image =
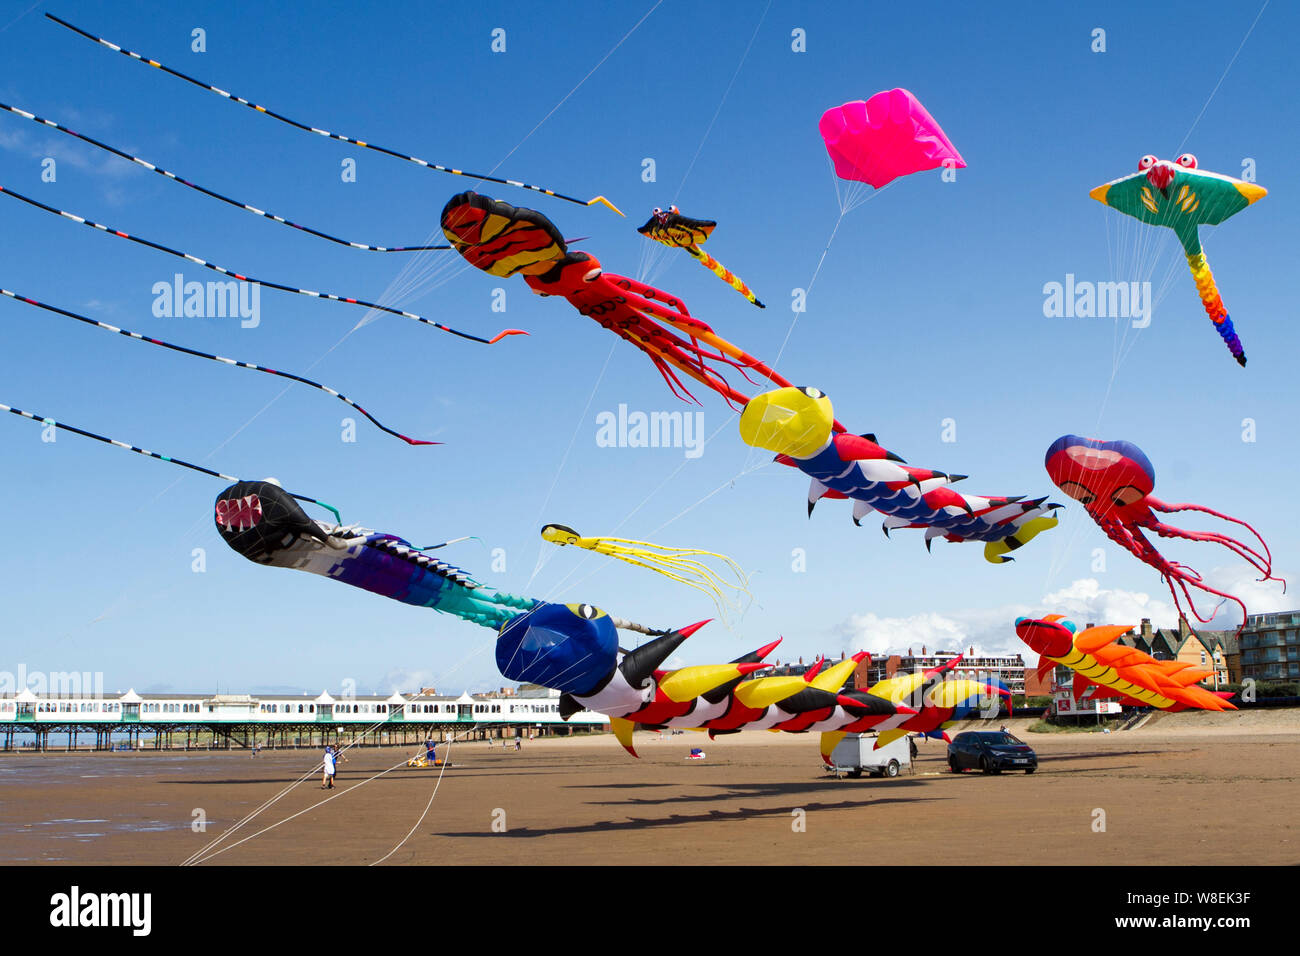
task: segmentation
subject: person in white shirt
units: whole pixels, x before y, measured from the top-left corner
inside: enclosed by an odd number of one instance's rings
[[[323,758],[323,772],[322,789],[332,789],[334,776],[336,771],[336,754],[332,745],[327,746]]]

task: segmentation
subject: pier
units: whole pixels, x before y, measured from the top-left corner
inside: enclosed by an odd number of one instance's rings
[[[28,689],[0,700],[0,737],[4,751],[42,752],[80,749],[83,736],[94,750],[202,750],[314,748],[328,744],[355,746],[413,745],[429,739],[489,740],[561,735],[608,728],[606,716],[584,711],[563,720],[559,714],[559,692],[530,687],[511,692],[451,697],[431,693],[349,696],[336,698],[325,692],[317,696],[220,694],[212,695],[140,695],[131,690],[117,696],[38,695]]]

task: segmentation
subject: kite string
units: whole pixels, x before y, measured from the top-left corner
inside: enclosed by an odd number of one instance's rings
[[[806,286],[804,299],[806,303],[810,297],[813,288],[832,245],[836,238],[838,230],[849,210],[842,207],[810,279]],[[800,314],[796,310],[789,326],[785,337],[774,361],[773,366],[780,361],[791,337]],[[857,205],[864,204],[890,188],[898,180],[894,180],[879,189],[875,189]]]
[[[769,0],[756,25],[749,41],[734,71],[731,79],[724,90],[711,119],[697,147],[677,188],[677,191],[674,197],[674,201],[679,197],[681,192],[695,165],[701,153],[714,125],[719,117],[731,90],[746,61],[771,5],[771,0]],[[642,246],[643,251],[638,266],[638,279],[649,281],[653,278],[651,274],[657,264],[666,263],[671,264],[667,259],[667,254],[669,250],[657,243],[643,243]],[[596,390],[593,390],[592,397],[589,397],[587,404],[579,418],[578,424],[571,439],[569,447],[561,461],[553,478],[551,486],[539,512],[537,520],[541,520],[542,514],[552,495],[555,487],[558,482],[567,461],[569,453],[577,436],[577,431],[581,426],[583,420],[594,396]],[[542,568],[549,560],[544,550],[539,547],[538,558],[531,576],[526,587],[530,586]],[[683,465],[679,465],[665,481],[660,484],[652,494],[652,496],[662,489],[668,480],[680,471]],[[603,368],[602,366],[601,377],[603,378],[605,371],[612,356],[617,343],[614,344]],[[631,512],[617,525],[615,530],[623,525],[636,511],[640,509],[641,505],[639,505]],[[652,248],[651,258],[647,258],[644,253],[644,248],[648,246]],[[659,4],[657,3],[645,17],[636,25],[638,26],[650,15]],[[589,556],[584,556],[574,568],[580,568]],[[551,113],[547,113],[547,118],[556,111],[552,109]],[[649,499],[649,496],[642,503],[643,506]],[[601,63],[608,58],[608,53],[605,58],[602,58]],[[596,385],[600,384],[599,378]],[[620,44],[624,41],[619,40]],[[520,145],[524,142],[521,140]]]
[[[1265,0],[1212,90],[1174,152],[1180,153],[1227,77],[1270,2]],[[1130,230],[1130,223],[1121,223],[1118,245],[1120,262],[1125,259],[1123,238],[1127,235],[1133,235],[1134,252],[1132,259],[1138,266],[1139,279],[1148,271],[1141,268],[1148,254],[1152,252],[1151,245],[1153,238]],[[1099,408],[1097,420],[1099,428],[1118,370],[1131,352],[1136,340],[1125,348],[1128,332],[1127,326],[1118,344],[1113,347],[1111,374]],[[1176,262],[1169,267],[1165,280],[1161,284],[1159,296],[1153,294],[1147,308],[1154,310],[1157,301],[1165,297],[1177,270]],[[1048,587],[1066,561],[1063,551],[1059,562],[1054,558],[1049,567],[1044,587]],[[1111,253],[1109,228],[1107,234],[1108,257],[1113,276],[1119,263]],[[1083,522],[1072,522],[1072,532],[1068,543],[1072,543]],[[1162,251],[1155,251],[1150,268],[1155,268],[1155,262],[1161,257]]]
[[[335,799],[353,791],[373,781],[406,765],[406,757],[403,760],[391,767],[377,773],[359,783],[325,799],[302,809],[279,821],[240,840],[192,861],[189,865],[199,865],[205,863],[218,856],[299,817],[312,811]]]
[[[1265,0],[1251,25],[1215,86],[1183,138],[1175,152],[1180,153],[1182,149],[1220,88],[1263,14],[1269,4],[1270,0]]]
[[[569,442],[555,472],[550,486],[533,522],[534,527],[540,522],[563,472],[586,418],[587,413],[599,389],[618,344],[617,339],[612,344],[586,402],[578,417]],[[539,547],[538,556],[533,571],[524,587],[525,592],[530,589],[537,575],[547,561],[547,552]]]
[[[402,762],[375,774],[358,784],[302,810],[234,843],[216,850],[216,847],[281,799],[305,780],[311,777],[323,768],[323,760],[247,815],[231,828],[216,837],[204,847],[190,855],[181,865],[199,865],[226,851],[251,840],[333,799],[370,782],[406,764],[409,758],[403,758]],[[373,723],[362,731],[359,738],[354,735],[354,739],[337,752],[341,756],[380,727],[387,725],[387,718]],[[403,709],[427,694],[422,690],[403,705]],[[463,733],[468,733],[477,728],[475,723]]]
[[[283,390],[260,409],[219,444],[198,460],[207,461],[233,440],[284,395],[290,390],[291,386],[286,386]],[[182,482],[184,475],[179,475],[159,491],[148,501],[138,507],[135,513],[150,509],[154,504]],[[311,371],[342,344],[355,330],[355,327],[343,335],[335,344],[308,366],[307,371]],[[120,592],[117,597],[90,623],[94,623],[105,616],[115,602],[134,589],[133,585]],[[200,518],[195,521],[179,540],[187,538],[197,530],[200,525],[206,523],[207,518]],[[71,631],[63,637],[71,636]]]
[[[216,836],[204,847],[191,854],[180,865],[192,865],[199,857],[204,855],[228,838],[265,810],[269,808],[303,781],[322,769],[323,758],[316,765],[275,795],[256,808],[239,821],[231,828]],[[378,721],[362,732],[362,739],[376,728],[387,721]],[[349,749],[355,745],[355,740],[343,750]],[[422,692],[411,700],[424,696]]]
[[[228,837],[250,820],[285,795],[302,781],[322,768],[322,763],[317,765],[279,794],[251,813],[232,828],[210,842],[208,847],[193,854],[185,863],[188,863]],[[474,650],[451,669],[445,676],[449,676],[457,671],[467,663],[482,653],[485,648],[481,647]],[[362,740],[381,726],[386,725],[387,720],[375,722],[360,733]],[[405,707],[427,695],[430,691],[422,690],[403,705]],[[353,742],[344,747],[340,752],[344,752],[359,742],[354,738]],[[467,732],[477,728],[475,723]]]
[[[181,862],[180,866],[194,865],[197,860],[209,852],[265,810],[269,808],[302,782],[312,776],[323,767],[323,760],[270,798],[269,798],[239,821],[231,828],[216,836],[203,847],[193,852]]]
[[[741,470],[719,486],[653,530],[650,534],[655,534],[739,479],[767,466],[768,462],[754,463],[756,451],[751,449]],[[805,299],[810,294],[847,211],[842,207],[805,291]],[[653,490],[617,524],[611,532],[618,530],[655,496],[685,467],[687,461],[683,461]],[[791,337],[800,314],[795,312],[778,353],[776,361],[780,360]],[[737,414],[733,411],[726,421],[705,440],[705,446],[736,419]],[[585,558],[550,590],[551,595],[560,589],[585,562]],[[864,203],[893,185],[892,181],[883,187],[874,191],[857,205]],[[575,587],[600,571],[599,567],[574,583]]]
[[[652,7],[643,15],[631,29],[627,31],[572,89],[561,98],[555,105],[489,172],[493,173],[515,152],[562,107],[565,102],[573,95],[662,4],[664,0],[656,0]]]
[[[310,770],[297,780],[292,783],[278,794],[269,799],[238,823],[235,827],[216,838],[204,848],[189,857],[184,863],[187,864],[194,864],[206,862],[216,856],[270,830],[275,828],[320,805],[320,803],[316,804],[312,807],[307,808],[258,832],[224,848],[210,852],[218,845],[262,812],[270,807],[289,792],[300,783],[315,773],[320,765]],[[532,129],[492,168],[491,172],[495,172],[510,156],[549,119],[600,67],[639,27],[662,3],[662,0],[658,0],[651,8],[606,54],[554,107]],[[384,291],[381,295],[379,302],[382,303],[390,302],[397,298],[395,286],[405,283],[406,287],[401,290],[404,294],[408,289],[412,289],[425,280],[423,276],[418,275],[414,278],[408,278],[410,273],[415,271],[416,267],[424,264],[420,261],[418,261],[420,257],[415,257],[404,265],[397,276]],[[203,460],[206,460],[218,452],[228,444],[274,404],[288,391],[287,387],[266,404],[234,432],[205,456]],[[313,368],[339,347],[351,334],[364,325],[371,321],[376,311],[372,309],[351,329],[341,338],[315,361],[308,368],[309,370]],[[402,846],[414,831],[414,827],[411,832],[392,850],[377,862],[382,862],[387,859]],[[371,777],[354,787],[349,788],[347,792],[365,784],[378,777],[390,772],[394,767],[384,771]],[[155,500],[168,492],[179,483],[179,478],[161,491],[155,496]],[[570,443],[569,448],[566,452],[564,458],[561,463],[560,470],[561,472],[565,462],[576,438],[577,431],[575,430],[574,436]],[[436,784],[434,789],[434,793],[425,809],[425,813],[421,815],[421,822],[427,813],[429,808],[432,804],[433,798],[437,794],[438,785]],[[363,732],[362,739],[376,727],[381,725],[377,723]],[[439,269],[443,268],[442,265],[435,265],[430,275],[435,275]],[[589,398],[586,406],[589,407],[591,402],[594,397],[596,389],[594,388],[592,394]],[[598,387],[606,369],[602,367],[601,377],[597,381],[596,385]],[[605,366],[606,368],[613,353],[613,347],[611,347],[610,355],[606,360]],[[353,743],[344,748],[340,753],[344,752],[356,744],[355,738]],[[558,481],[560,471],[557,472],[555,481]],[[455,276],[450,276],[444,281],[448,281]],[[440,784],[441,778],[441,772],[438,779],[438,784]],[[585,407],[582,414],[585,418],[586,409]],[[551,494],[548,491],[547,500],[548,502]],[[553,491],[555,482],[553,482],[551,491]],[[335,798],[331,797],[321,803]],[[749,48],[747,46],[746,53],[747,57]],[[714,120],[717,118],[717,113],[715,113]],[[753,42],[753,38],[751,38],[751,47]],[[419,827],[418,821],[415,828]],[[754,34],[757,35],[757,27]],[[730,91],[730,83],[727,90]],[[718,109],[721,110],[721,102]],[[766,9],[763,14],[766,16]],[[341,793],[334,796],[341,796]],[[578,424],[580,428],[581,420]],[[738,66],[737,73],[740,71]],[[713,126],[711,121],[710,128]],[[733,75],[733,84],[735,78]],[[726,95],[724,92],[724,101]],[[430,233],[431,236],[436,233]],[[462,269],[457,271],[463,271],[463,265]],[[760,18],[760,26],[762,21]],[[465,733],[469,733],[468,729]],[[699,150],[697,150],[697,157]]]
[[[731,90],[743,67],[772,4],[772,0],[768,0],[729,82],[724,90],[711,119],[684,173],[673,198],[673,203],[677,202],[684,187],[723,108]]]
[[[488,173],[495,173],[506,160],[557,111],[590,77],[632,34],[663,2],[658,0],[651,8],[606,54],[555,106],[499,161],[492,168]],[[424,277],[419,275],[412,278],[411,273],[415,272],[418,267],[422,267],[426,259],[423,255],[418,255],[407,261],[399,271],[397,275],[383,292],[378,301],[382,303],[390,302],[416,287],[424,281]],[[612,356],[617,343],[613,343],[600,374],[584,409],[552,483],[551,489],[548,493],[545,501],[542,506],[543,511],[548,502],[574,444],[582,421],[599,387]],[[232,440],[288,391],[287,387],[283,390],[223,442],[211,451],[203,460],[209,458]],[[364,317],[337,342],[308,367],[308,372],[340,346],[345,339],[358,329],[369,322],[375,314],[375,310],[370,310]],[[462,263],[458,263],[459,268],[455,269],[453,275],[447,276],[444,282],[453,278],[467,267]],[[444,268],[442,264],[435,264],[430,275],[435,276],[440,268]],[[530,584],[543,562],[540,554],[538,567],[530,578]],[[173,482],[171,486],[164,490],[160,495],[165,493],[179,482]],[[483,652],[481,648],[473,656]],[[436,235],[436,230],[428,235]],[[308,775],[315,772],[310,770]]]
[[[1183,265],[1183,256],[1167,254],[1172,235],[1164,229],[1156,230],[1130,217],[1116,214],[1107,208],[1103,213],[1112,278],[1118,279],[1121,270],[1152,288],[1147,302],[1148,315],[1153,315],[1156,309],[1168,296]],[[1117,318],[1113,335],[1112,369],[1099,407],[1093,434],[1101,434],[1103,418],[1119,371],[1137,346],[1140,331],[1131,335],[1131,318]],[[1061,548],[1056,549],[1046,572],[1044,587],[1048,588],[1063,568],[1077,541],[1091,523],[1074,511],[1068,518],[1066,538]],[[1115,225],[1117,254],[1111,257],[1111,223]],[[1162,260],[1168,262],[1160,279],[1153,281]],[[1102,516],[1108,515],[1111,509],[1108,505]],[[1125,323],[1121,334],[1119,330],[1121,322]],[[1202,248],[1209,244],[1202,238]]]
[[[843,202],[840,203],[840,211],[804,292],[805,308],[811,296],[812,290],[842,223],[849,210],[865,203],[893,185],[898,180],[892,180],[880,189],[875,189],[864,199],[853,207],[846,208]],[[790,340],[800,315],[800,311],[794,311],[793,316],[772,366],[774,367],[779,363]],[[749,471],[758,453],[758,449],[750,448],[743,471]],[[828,155],[827,162],[838,197],[839,193],[839,179]]]
[[[453,744],[459,739],[472,731],[477,726],[475,725],[460,734],[454,736],[446,745],[445,756],[432,792],[424,810],[413,827],[387,854],[370,864],[372,866],[376,866],[386,861],[403,846],[422,824],[428,813],[437,795],[443,776],[448,765]]]
[[[754,42],[770,8],[772,0],[768,0],[748,43],[735,69],[683,175],[673,196],[673,204],[679,202],[682,191],[703,149],[751,50]],[[641,243],[636,277],[640,282],[653,285],[677,259],[668,246],[657,242]]]
[[[507,160],[539,129],[557,112],[560,108],[646,20],[664,1],[658,0],[641,18],[597,63],[517,144],[490,168],[487,175],[494,175]],[[418,254],[405,262],[378,300],[382,304],[387,304],[417,287],[424,279],[419,276],[410,279],[410,274],[423,265],[424,254]],[[425,244],[442,231],[438,225],[427,234]],[[358,325],[373,321],[374,309],[366,314]],[[469,266],[462,261],[459,269],[444,281],[449,281]]]

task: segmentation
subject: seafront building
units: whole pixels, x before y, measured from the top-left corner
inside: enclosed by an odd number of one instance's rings
[[[964,654],[954,650],[930,651],[923,645],[918,655],[910,647],[906,654],[895,654],[864,661],[855,672],[856,687],[867,688],[882,680],[901,675],[930,669],[948,664],[961,655],[961,660],[952,670],[945,673],[946,679],[999,680],[1017,697],[1026,694],[1026,663],[1021,654],[1002,656],[977,654],[973,646]]]
[[[1153,629],[1150,619],[1142,619],[1137,631],[1131,631],[1117,639],[1120,644],[1136,648],[1161,661],[1177,661],[1212,670],[1215,676],[1203,682],[1207,687],[1216,688],[1223,684],[1240,682],[1242,678],[1240,663],[1240,648],[1235,630],[1193,630],[1184,616],[1180,616],[1177,629]]]
[[[957,651],[939,651],[929,655],[923,646],[921,655],[915,655],[910,648],[905,656],[898,654],[862,660],[843,686],[843,690],[868,690],[881,680],[936,667],[950,662],[959,655]],[[981,680],[993,678],[1002,680],[1015,696],[1024,694],[1027,670],[1023,656],[980,656],[972,646],[953,670],[944,674],[947,678]],[[801,657],[795,662],[782,663],[776,660],[773,667],[754,673],[749,679],[773,676],[797,676],[805,674],[813,665]],[[842,651],[837,658],[826,656],[824,667],[846,658]]]
[[[1294,681],[1300,678],[1300,610],[1275,613],[1248,615],[1240,639],[1241,679],[1251,678],[1257,681]]]
[[[132,690],[116,695],[37,694],[28,689],[0,698],[0,731],[5,751],[30,737],[36,749],[48,749],[51,736],[67,737],[67,747],[75,747],[80,735],[93,735],[95,749],[107,749],[124,738],[130,744],[148,736],[158,748],[201,746],[235,747],[268,746],[314,746],[317,740],[361,737],[375,743],[411,743],[427,738],[488,739],[530,735],[568,734],[573,730],[607,729],[608,717],[583,710],[562,721],[559,712],[559,691],[524,684],[517,690],[505,688],[491,694],[444,696],[429,688],[414,694],[335,696],[323,691],[319,696],[225,694],[205,695],[141,695]]]

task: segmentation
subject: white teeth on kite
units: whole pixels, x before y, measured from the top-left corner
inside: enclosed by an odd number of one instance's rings
[[[254,493],[239,499],[227,499],[216,502],[216,520],[218,525],[228,532],[243,532],[255,526],[262,519],[262,509],[260,498]]]

